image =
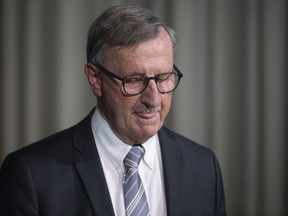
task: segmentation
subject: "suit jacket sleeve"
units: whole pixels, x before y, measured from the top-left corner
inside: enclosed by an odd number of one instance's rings
[[[216,183],[217,187],[216,188],[216,207],[215,211],[217,216],[226,216],[225,198],[224,192],[223,181],[221,172],[220,167],[218,161],[214,155],[215,163],[215,168],[217,177],[216,178],[217,182]]]
[[[17,154],[12,154],[7,157],[3,163],[2,168],[0,174],[0,211],[1,215],[6,216],[11,215],[16,216],[25,215],[34,216],[38,215],[36,194],[34,189],[33,182],[29,168],[25,160],[20,157],[13,157]]]

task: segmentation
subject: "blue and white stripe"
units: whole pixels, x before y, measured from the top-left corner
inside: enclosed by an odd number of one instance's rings
[[[127,155],[124,160],[125,174],[123,180],[123,188],[125,201],[126,215],[129,216],[149,216],[150,214],[149,208],[146,196],[142,182],[138,172],[138,166],[144,154],[144,148],[140,145],[134,145],[131,149]]]

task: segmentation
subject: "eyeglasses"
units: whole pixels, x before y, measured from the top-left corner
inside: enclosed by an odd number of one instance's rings
[[[158,74],[153,77],[147,77],[143,75],[134,75],[122,77],[119,76],[105,68],[103,65],[96,63],[95,65],[100,71],[121,81],[122,81],[123,88],[126,94],[130,96],[134,96],[140,94],[146,89],[148,85],[150,80],[154,80],[156,83],[157,88],[159,92],[163,94],[172,92],[176,89],[183,75],[178,68],[174,65],[173,66],[174,71],[165,73]]]

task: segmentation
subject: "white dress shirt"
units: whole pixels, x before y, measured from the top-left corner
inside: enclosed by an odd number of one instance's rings
[[[109,191],[114,210],[116,216],[126,216],[122,185],[122,181],[124,170],[124,166],[123,161],[130,149],[131,145],[126,144],[117,137],[111,129],[100,113],[96,108],[92,118],[92,129],[96,145],[101,161]],[[167,216],[163,176],[161,155],[159,141],[157,134],[141,145],[145,148],[145,154],[139,165],[138,171],[143,183],[150,210],[151,216]]]

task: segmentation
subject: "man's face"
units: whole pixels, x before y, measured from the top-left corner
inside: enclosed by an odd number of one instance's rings
[[[162,94],[158,92],[156,84],[154,80],[150,81],[145,91],[138,95],[134,96],[127,96],[123,89],[121,81],[102,73],[96,69],[95,81],[92,87],[94,93],[97,97],[98,105],[100,111],[112,129],[121,140],[128,144],[140,144],[144,142],[152,136],[155,135],[162,126],[170,108],[172,96],[171,92],[167,94]],[[104,66],[109,70],[122,77],[130,75],[142,74],[148,77],[155,76],[156,74],[173,71],[173,50],[171,41],[166,31],[162,28],[157,37],[148,41],[139,44],[132,48],[114,47],[105,51],[105,61]]]

